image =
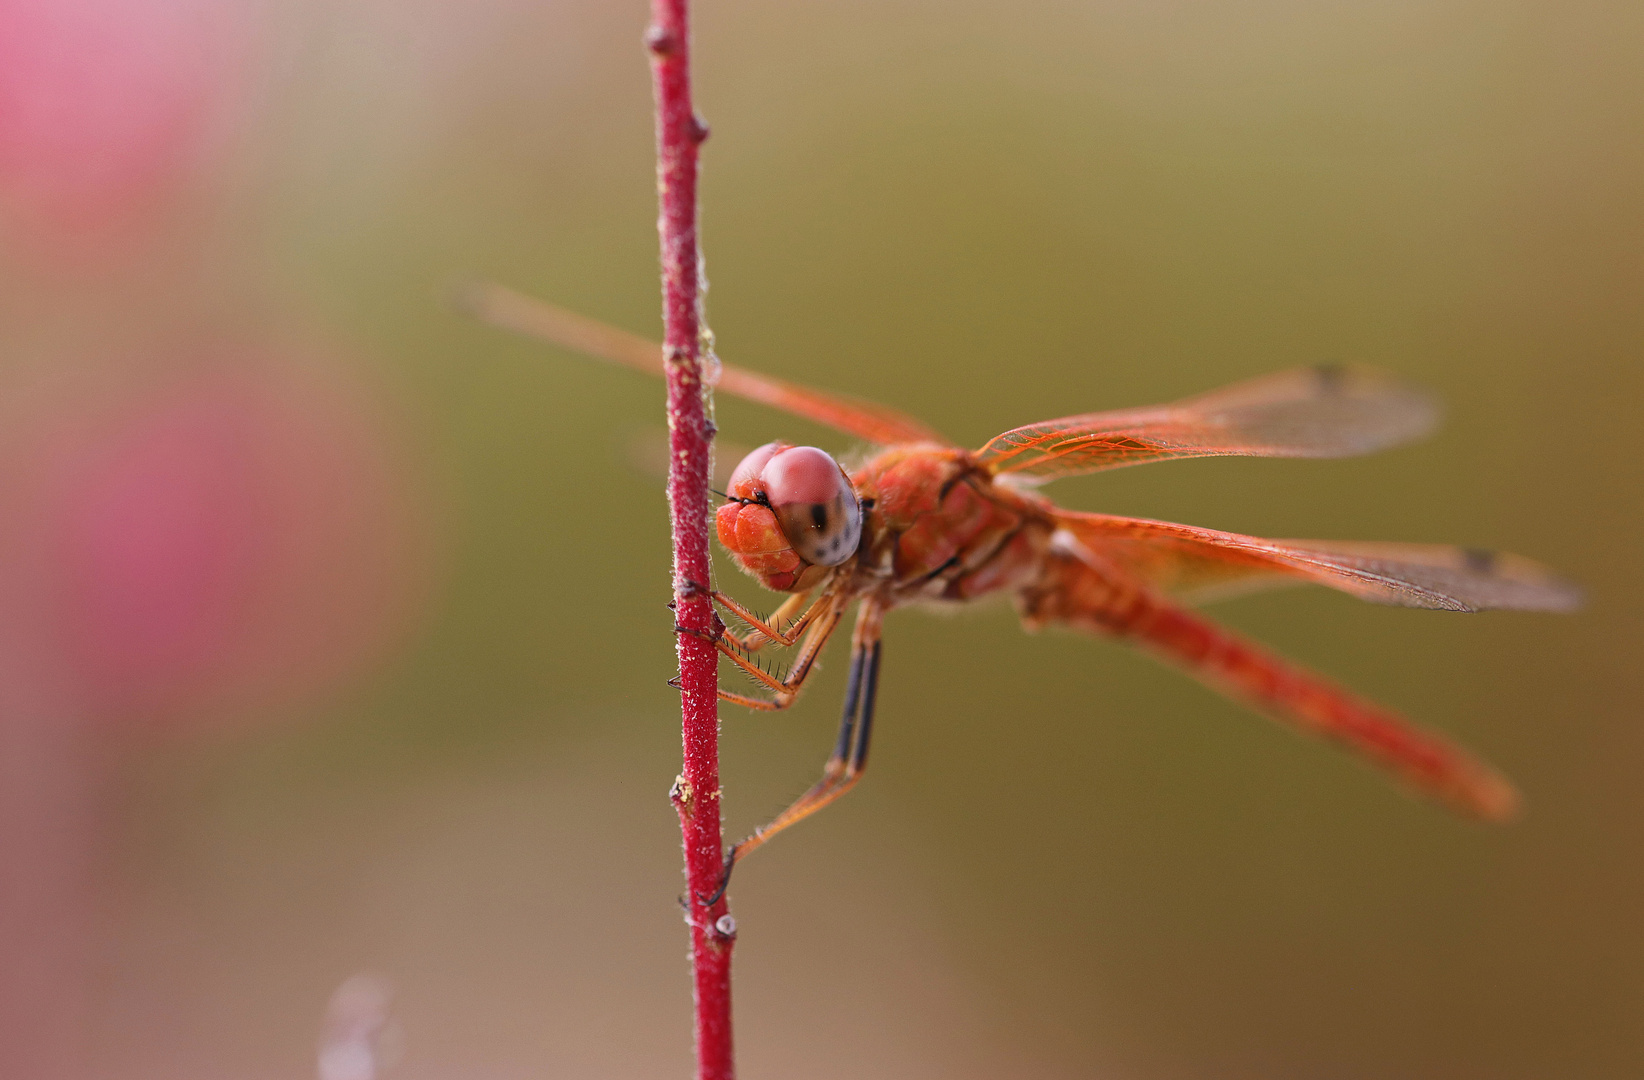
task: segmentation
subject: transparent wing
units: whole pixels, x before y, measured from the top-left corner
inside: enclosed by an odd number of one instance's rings
[[[671,453],[668,431],[664,428],[638,430],[628,433],[621,439],[621,449],[628,465],[636,471],[662,483],[666,481]],[[737,465],[755,448],[717,436],[714,440],[714,453],[710,483],[715,490],[727,490]]]
[[[483,283],[468,287],[459,298],[460,305],[483,321],[598,358],[659,376],[663,374],[662,345],[495,284]],[[813,389],[722,363],[715,389],[835,428],[844,433],[881,445],[911,442],[951,443],[921,422],[887,407]]]
[[[1057,522],[1090,557],[1162,590],[1200,601],[1295,582],[1315,582],[1377,603],[1458,611],[1509,609],[1563,612],[1581,604],[1581,592],[1536,562],[1514,555],[1444,545],[1296,540],[1269,540],[1166,522],[1106,515],[1057,511]]]
[[[1276,373],[1159,407],[1079,415],[1021,427],[997,436],[977,453],[978,460],[998,473],[1048,479],[1161,460],[1190,457],[1229,456],[1333,458],[1369,453],[1417,439],[1433,430],[1439,415],[1430,396],[1381,372],[1362,368],[1323,366]]]

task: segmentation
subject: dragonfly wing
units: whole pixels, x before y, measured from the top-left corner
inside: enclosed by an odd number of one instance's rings
[[[1074,544],[1092,558],[1162,590],[1200,601],[1275,585],[1300,582],[1315,582],[1377,603],[1458,611],[1509,609],[1563,612],[1573,610],[1582,602],[1579,590],[1533,561],[1515,555],[1445,545],[1264,539],[1165,522],[1106,515],[1058,511],[1057,522]]]
[[[653,429],[644,429],[627,434],[622,440],[621,447],[626,461],[635,471],[659,482],[666,482],[671,454],[668,431],[661,427]],[[736,467],[754,448],[716,436],[714,442],[714,452],[710,482],[714,489],[727,491]]]
[[[1159,407],[1079,415],[1021,427],[997,436],[977,453],[978,460],[997,473],[1047,479],[1175,458],[1221,456],[1336,458],[1373,452],[1417,439],[1431,431],[1438,419],[1437,405],[1426,393],[1383,373],[1364,368],[1323,366],[1276,373]]]
[[[664,374],[662,345],[495,284],[483,283],[466,288],[460,299],[462,307],[484,321],[597,358],[656,375]],[[914,442],[950,443],[921,422],[887,407],[821,391],[722,363],[715,387],[719,391],[782,410],[878,445]]]

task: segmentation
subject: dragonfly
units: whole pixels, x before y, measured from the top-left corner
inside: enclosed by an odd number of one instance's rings
[[[1014,428],[970,451],[895,410],[721,363],[716,389],[832,428],[873,447],[860,466],[849,472],[822,449],[774,441],[749,452],[736,467],[714,515],[717,536],[737,567],[788,599],[765,617],[716,588],[711,599],[747,628],[711,636],[719,652],[753,681],[755,693],[719,689],[720,698],[758,711],[791,706],[853,604],[856,608],[844,709],[835,745],[818,781],[775,818],[729,849],[724,879],[738,860],[847,793],[864,775],[875,716],[884,616],[909,604],[952,604],[1008,593],[1029,631],[1056,624],[1135,645],[1281,724],[1336,742],[1414,789],[1471,818],[1509,820],[1520,803],[1515,787],[1493,767],[1444,738],[1209,620],[1194,609],[1204,602],[1281,585],[1312,582],[1375,603],[1461,612],[1501,609],[1568,612],[1582,602],[1579,590],[1528,558],[1477,548],[1425,544],[1268,539],[1162,521],[1066,509],[1039,495],[1037,486],[1057,478],[1167,460],[1207,457],[1341,458],[1390,448],[1428,434],[1437,410],[1427,394],[1373,368],[1322,366],[1283,371],[1157,407],[1080,414]],[[472,289],[466,306],[486,321],[587,355],[662,375],[661,345],[496,285]],[[784,672],[763,664],[758,654],[772,646],[795,650]]]

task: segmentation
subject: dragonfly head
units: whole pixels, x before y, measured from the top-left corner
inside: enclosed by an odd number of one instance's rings
[[[728,486],[729,501],[718,509],[716,522],[719,539],[743,568],[778,591],[792,591],[810,584],[818,575],[811,570],[841,565],[855,555],[862,532],[862,512],[858,497],[846,473],[830,455],[820,449],[773,442],[754,450],[737,467]]]

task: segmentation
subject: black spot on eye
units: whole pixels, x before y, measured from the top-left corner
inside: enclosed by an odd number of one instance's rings
[[[811,507],[811,516],[814,527],[820,530],[826,527],[828,518],[828,514],[826,506],[822,504],[813,504]]]
[[[1463,550],[1464,561],[1467,569],[1480,574],[1489,574],[1494,571],[1498,557],[1496,552],[1488,549],[1476,548],[1468,548]]]

